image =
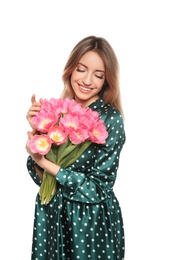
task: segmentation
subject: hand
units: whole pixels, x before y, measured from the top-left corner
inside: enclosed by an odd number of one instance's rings
[[[26,116],[27,119],[32,129],[36,129],[35,128],[32,122],[32,117],[36,115],[38,111],[39,112],[40,111],[42,102],[42,98],[39,99],[39,102],[36,101],[35,94],[33,94],[31,98],[31,102],[32,104]]]
[[[30,148],[29,146],[29,142],[33,137],[35,134],[36,130],[35,129],[32,131],[28,131],[27,133],[28,137],[25,148],[26,148],[27,151],[36,163],[40,165],[40,164],[42,161],[43,159],[44,161],[44,156],[37,153],[33,153]]]

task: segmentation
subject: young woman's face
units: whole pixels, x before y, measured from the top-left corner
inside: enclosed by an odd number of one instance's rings
[[[80,60],[75,69],[72,73],[71,78],[71,83],[73,90],[75,94],[75,98],[76,102],[81,103],[82,103],[83,107],[86,107],[95,101],[99,96],[98,94],[101,90],[105,81],[105,67],[103,61],[99,55],[95,52],[91,51],[89,51],[83,55]]]

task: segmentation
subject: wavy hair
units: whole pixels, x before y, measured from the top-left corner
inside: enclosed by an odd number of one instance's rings
[[[79,61],[84,54],[89,51],[93,51],[99,54],[102,59],[105,66],[105,81],[101,91],[100,90],[99,96],[103,98],[104,101],[119,110],[123,116],[123,112],[121,100],[119,81],[119,64],[117,58],[113,49],[106,39],[100,37],[92,36],[88,36],[77,43],[77,44],[73,49],[65,65],[63,72],[62,79],[64,84],[64,88],[60,98],[70,98],[70,99],[74,98],[74,92],[72,88],[70,80],[71,80],[71,75],[74,70],[79,62]]]

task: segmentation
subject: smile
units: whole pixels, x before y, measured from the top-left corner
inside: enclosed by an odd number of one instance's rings
[[[80,89],[83,91],[88,92],[92,90],[91,88],[86,87],[79,85]]]

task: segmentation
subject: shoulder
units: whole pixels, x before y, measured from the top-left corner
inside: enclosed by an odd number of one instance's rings
[[[122,116],[120,112],[120,111],[113,107],[109,104],[104,103],[104,105],[99,109],[100,114],[100,118],[105,121],[105,123],[107,122],[112,123],[116,123],[114,122],[124,124],[124,121]]]
[[[121,128],[124,128],[124,123],[123,118],[120,112],[120,111],[113,107],[109,104],[105,103],[103,99],[100,98],[90,106],[91,108],[91,109],[95,110],[99,113],[100,119],[104,121],[105,124],[108,128],[111,125],[121,125]]]
[[[100,112],[101,112],[100,117],[104,122],[108,132],[110,136],[114,136],[114,139],[120,138],[122,142],[123,143],[124,143],[126,138],[125,137],[124,121],[122,116],[120,112],[120,111],[108,104],[104,104]]]

